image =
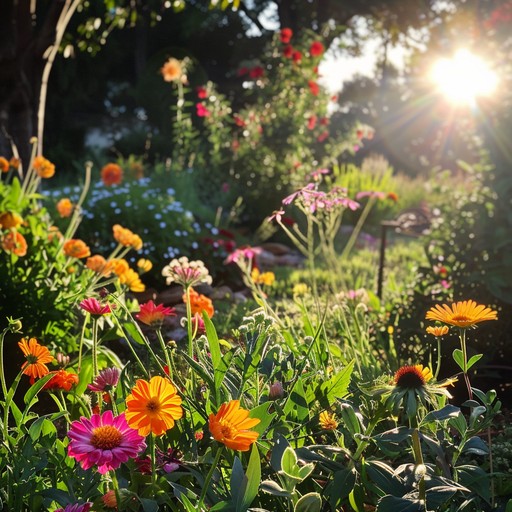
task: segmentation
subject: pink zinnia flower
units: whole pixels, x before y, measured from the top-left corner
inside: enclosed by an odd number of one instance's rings
[[[93,504],[94,503],[89,502],[87,502],[89,503],[68,505],[64,508],[60,508],[55,511],[56,512],[87,512],[89,511]]]
[[[109,367],[99,372],[98,376],[94,379],[93,383],[88,385],[88,390],[95,392],[103,392],[108,391],[114,388],[117,384],[119,380],[120,372],[119,368],[113,367]]]
[[[140,312],[134,316],[141,322],[152,327],[156,328],[160,328],[166,316],[175,316],[176,314],[174,308],[164,307],[163,304],[155,305],[154,301],[150,299],[147,303],[140,305]]]
[[[83,300],[80,304],[80,307],[84,310],[88,312],[94,317],[99,317],[111,313],[111,309],[109,304],[102,305],[96,298],[91,297]]]
[[[108,471],[118,468],[121,464],[138,455],[146,446],[143,436],[139,435],[137,431],[129,427],[126,421],[124,413],[114,418],[112,411],[107,411],[102,414],[93,414],[90,419],[83,417],[78,421],[73,421],[68,434],[70,441],[68,448],[68,455],[76,459],[81,465],[84,470],[96,465],[99,473],[104,474]]]

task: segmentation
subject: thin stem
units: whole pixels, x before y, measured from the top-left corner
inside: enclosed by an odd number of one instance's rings
[[[158,338],[160,342],[163,353],[167,364],[169,375],[172,381],[172,373],[173,369],[168,351],[160,329],[157,329],[156,332]]]
[[[371,196],[368,201],[357,222],[345,247],[342,252],[340,259],[342,260],[347,257],[352,249],[363,226],[376,200],[376,196]]]
[[[220,445],[217,451],[213,462],[206,477],[201,493],[199,500],[198,507],[198,512],[202,509],[209,485],[212,478],[213,474],[219,463],[220,459],[223,449],[224,445]]]
[[[460,330],[460,336],[461,347],[463,362],[463,373],[465,382],[467,387],[469,400],[472,400],[473,396],[472,390],[468,373],[467,362],[466,334],[466,329],[462,328]]]
[[[153,486],[156,485],[157,474],[156,471],[156,447],[155,438],[154,436],[151,432],[148,438],[148,443],[150,448],[151,468],[151,481]]]
[[[425,477],[425,473],[426,469],[424,465],[419,437],[418,429],[416,428],[412,431],[413,451],[416,464],[416,470],[419,474],[418,489],[420,503],[424,505],[426,511],[426,494]]]
[[[434,378],[436,381],[439,374],[439,373],[441,365],[441,338],[438,337],[436,338],[437,342],[437,362],[436,369],[434,374]]]
[[[93,317],[93,324],[92,347],[92,368],[93,372],[92,379],[93,380],[97,377],[98,373],[97,349],[98,337],[98,319]]]

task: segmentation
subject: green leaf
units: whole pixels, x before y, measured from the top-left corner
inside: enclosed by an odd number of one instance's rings
[[[292,419],[302,422],[309,417],[309,410],[308,403],[302,382],[302,379],[299,377],[294,387],[287,400],[283,409],[284,414],[287,415],[293,411],[295,411],[295,415]]]
[[[479,455],[488,455],[489,451],[488,447],[484,441],[479,437],[473,436],[465,443],[461,453],[469,453]]]
[[[432,421],[442,421],[451,418],[455,417],[459,414],[460,410],[458,407],[451,405],[447,405],[439,410],[430,412],[426,415],[422,421],[422,424],[428,423]]]
[[[470,358],[467,364],[467,368],[468,370],[475,364],[483,357],[483,354],[476,354]]]
[[[53,374],[49,373],[40,379],[35,382],[27,391],[24,396],[24,402],[27,406],[24,415],[28,412],[32,405],[37,402],[37,395],[45,384],[52,378],[53,378]]]
[[[294,512],[320,512],[322,505],[322,500],[320,494],[313,492],[309,492],[311,493],[306,494],[299,499],[295,505]]]
[[[356,360],[352,360],[348,365],[344,367],[342,371],[332,377],[320,386],[320,391],[322,395],[326,397],[330,406],[337,399],[344,398],[347,394],[350,381]]]
[[[356,434],[361,434],[361,425],[351,404],[347,403],[342,403],[340,407],[342,420],[344,425],[349,431],[353,438]]]
[[[362,489],[360,485],[355,485],[349,495],[349,502],[355,512],[364,512],[365,508],[364,503],[364,494]]]
[[[332,510],[337,510],[337,506],[340,500],[344,500],[351,493],[356,481],[356,475],[354,469],[345,468],[335,472],[331,483],[326,491],[329,497],[329,502]]]
[[[214,378],[216,397],[217,403],[220,399],[218,392],[225,374],[225,371],[220,370],[222,356],[219,341],[215,327],[205,311],[203,311],[203,319],[212,361],[212,365],[214,369]]]
[[[289,445],[284,451],[281,460],[281,471],[291,476],[296,476],[298,469],[298,460],[295,451]]]
[[[275,411],[271,413],[267,412],[272,404],[270,402],[266,402],[250,410],[250,417],[260,419],[260,423],[253,427],[252,429],[262,435],[268,427],[277,413]]]
[[[126,331],[135,342],[141,345],[145,345],[146,344],[143,338],[142,334],[135,324],[128,322],[126,322],[122,324],[125,331]]]
[[[159,508],[159,506],[157,502],[153,500],[145,498],[140,498],[140,501],[142,505],[143,509],[144,512],[158,512]]]
[[[266,480],[261,483],[261,491],[271,494],[275,496],[286,497],[291,497],[292,493],[282,488],[279,484],[274,481],[270,480]]]
[[[455,349],[453,352],[453,358],[454,360],[461,369],[462,370],[464,371],[464,360],[462,350],[458,349]]]
[[[386,495],[380,499],[377,505],[376,512],[424,512],[425,508],[423,504],[418,500],[413,500],[405,498],[400,498],[390,495]]]
[[[230,483],[231,489],[232,499],[236,512],[246,512],[252,502],[257,495],[261,479],[261,473],[260,456],[256,444],[253,444],[246,473],[245,475],[239,458],[235,456]]]

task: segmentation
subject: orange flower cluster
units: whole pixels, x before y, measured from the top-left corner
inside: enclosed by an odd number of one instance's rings
[[[212,301],[207,297],[197,292],[192,288],[189,289],[190,304],[192,317],[198,314],[202,317],[202,312],[205,311],[209,318],[212,318],[214,314],[214,309]],[[186,293],[182,295],[184,303],[186,303],[187,299]]]
[[[89,247],[82,240],[76,239],[70,239],[65,242],[63,248],[65,254],[69,257],[76,258],[80,259],[89,257],[91,253]]]
[[[107,186],[117,185],[123,182],[123,171],[119,165],[114,163],[107,163],[101,170],[101,178],[103,182]]]
[[[23,235],[16,231],[10,231],[2,237],[1,242],[1,246],[7,253],[11,253],[17,256],[22,257],[26,255],[28,247],[27,243]]]
[[[37,175],[42,178],[50,178],[54,176],[55,172],[55,165],[48,160],[42,156],[36,156],[33,162],[33,168]]]
[[[126,247],[131,247],[137,251],[141,249],[143,245],[142,239],[138,235],[134,234],[130,229],[124,228],[118,224],[113,225],[113,235],[115,240],[120,244]]]

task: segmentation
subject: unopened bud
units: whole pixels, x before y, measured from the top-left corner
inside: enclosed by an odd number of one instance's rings
[[[276,400],[284,397],[284,391],[282,383],[278,381],[276,381],[271,385],[269,389],[269,399],[274,400]]]
[[[22,328],[22,324],[21,319],[14,319],[9,317],[7,318],[9,325],[9,330],[13,333],[17,333],[21,332]]]

